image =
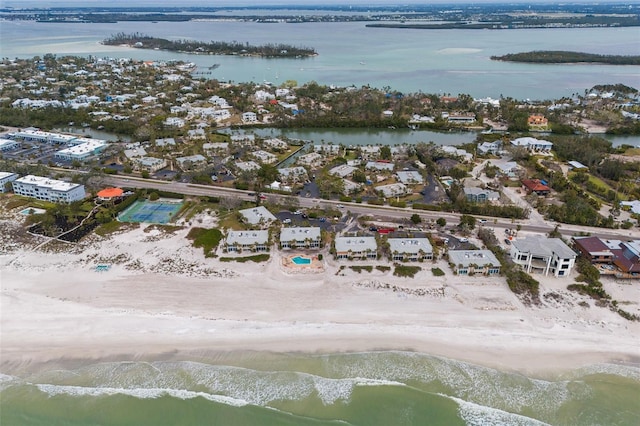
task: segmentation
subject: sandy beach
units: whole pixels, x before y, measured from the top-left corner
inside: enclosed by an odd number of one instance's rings
[[[560,279],[540,277],[542,306],[526,307],[509,290],[503,278],[455,277],[445,261],[425,263],[414,279],[394,277],[390,271],[355,272],[347,266],[366,262],[337,262],[324,255],[324,272],[299,274],[283,268],[282,253],[273,249],[270,261],[261,264],[228,262],[207,258],[186,239],[187,227],[168,232],[143,225],[106,237],[91,235],[78,244],[50,243],[35,251],[42,238],[29,236],[17,244],[15,222],[4,220],[0,254],[1,370],[6,373],[73,359],[189,359],[233,351],[258,351],[324,353],[377,350],[408,350],[433,354],[492,367],[530,373],[564,370],[596,363],[640,363],[640,324],[628,321],[606,308],[597,307],[594,301],[566,290],[576,276]],[[631,312],[636,312],[640,298],[640,286],[636,283],[603,279],[607,290]],[[438,265],[447,275],[435,278],[430,269]],[[98,263],[112,265],[107,272],[95,272]]]

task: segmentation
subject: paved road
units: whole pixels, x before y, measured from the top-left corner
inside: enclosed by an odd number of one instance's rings
[[[344,205],[343,211],[363,215],[380,216],[396,220],[407,220],[415,213],[419,214],[423,222],[444,218],[450,225],[459,223],[461,214],[450,212],[436,212],[398,208],[386,206],[371,206],[366,204],[350,203],[320,199],[300,197],[295,197],[301,208],[328,208],[337,209],[339,205]],[[251,192],[229,188],[174,182],[168,182],[110,175],[103,178],[103,182],[110,185],[123,187],[156,189],[165,191],[197,196],[234,197],[248,201],[254,201],[254,197],[247,194]],[[580,233],[586,233],[606,239],[640,239],[640,230],[636,228],[629,230],[599,228],[564,224],[560,224],[559,232],[568,237]],[[486,225],[500,230],[515,229],[520,224],[521,230],[545,234],[554,229],[556,223],[548,221],[541,223],[532,223],[528,220],[515,220],[500,218],[484,217],[487,221]],[[274,202],[282,202],[294,196],[291,195],[269,194],[265,194],[268,200]],[[475,217],[479,219],[484,219],[480,216]],[[502,235],[497,235],[499,239]]]

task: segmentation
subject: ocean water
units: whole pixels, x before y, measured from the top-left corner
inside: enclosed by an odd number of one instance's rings
[[[231,21],[169,22],[123,22],[104,24],[70,23],[60,24],[19,21],[5,21],[0,23],[0,54],[4,57],[28,57],[47,54],[116,57],[124,57],[147,60],[166,60],[177,59],[195,62],[203,71],[216,62],[220,66],[207,77],[236,82],[259,82],[268,81],[279,84],[289,79],[302,83],[314,81],[324,84],[388,87],[406,92],[469,94],[475,97],[498,97],[502,95],[519,99],[556,99],[585,91],[597,84],[621,83],[640,88],[640,66],[623,66],[572,64],[523,64],[492,61],[490,56],[535,50],[569,50],[603,54],[639,55],[638,28],[527,29],[498,31],[484,30],[422,30],[366,28],[364,22],[289,24],[284,23],[270,24]],[[314,47],[319,56],[303,59],[268,59],[249,57],[196,55],[102,45],[98,43],[118,32],[130,34],[136,32],[163,38],[249,42],[253,44],[280,43]]]
[[[110,362],[62,368],[17,376],[0,375],[0,425],[190,425],[451,425],[640,425],[640,368],[606,364],[573,371],[551,378],[534,378],[438,357],[408,352],[368,352],[331,355],[281,355],[261,353],[227,354],[199,361]]]

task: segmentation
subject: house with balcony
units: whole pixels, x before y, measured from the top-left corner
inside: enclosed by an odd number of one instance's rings
[[[529,273],[538,273],[548,276],[550,273],[556,277],[561,277],[569,275],[575,264],[577,254],[559,238],[549,238],[538,236],[526,237],[528,238],[514,240],[511,245],[510,252],[511,259]]]
[[[364,260],[368,259],[373,260],[377,259],[378,255],[378,249],[375,237],[369,236],[335,237],[335,256],[337,260],[344,259],[360,259]]]
[[[490,250],[448,250],[449,262],[454,272],[458,275],[471,275],[475,274],[492,275],[499,275],[501,270],[501,265],[499,261]]]
[[[598,237],[573,237],[572,239],[574,247],[586,258],[593,264],[612,264],[615,256],[610,246]],[[618,248],[618,243],[613,248]]]
[[[321,245],[321,229],[318,227],[290,227],[288,228],[282,228],[280,235],[280,249],[320,249]]]
[[[433,248],[428,238],[390,238],[386,241],[389,245],[390,255],[390,260],[395,261],[421,261],[433,258]]]
[[[223,247],[228,252],[235,252],[240,253],[244,251],[259,252],[264,252],[269,250],[269,230],[252,230],[246,231],[229,231]]]
[[[636,240],[632,241],[620,242],[618,249],[613,250],[615,256],[613,262],[616,267],[620,270],[621,274],[617,274],[618,277],[623,278],[640,278],[640,240]]]

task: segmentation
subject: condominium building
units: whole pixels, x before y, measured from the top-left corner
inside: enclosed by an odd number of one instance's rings
[[[321,244],[321,233],[319,227],[292,227],[290,228],[282,228],[280,236],[280,246],[282,249],[291,248],[298,248],[319,249]]]
[[[16,179],[12,182],[14,193],[24,196],[57,203],[69,203],[81,200],[85,198],[85,189],[83,185],[31,175]]]
[[[18,178],[18,174],[7,172],[0,172],[0,193],[6,192],[5,188],[9,182],[13,182],[14,181]]]

